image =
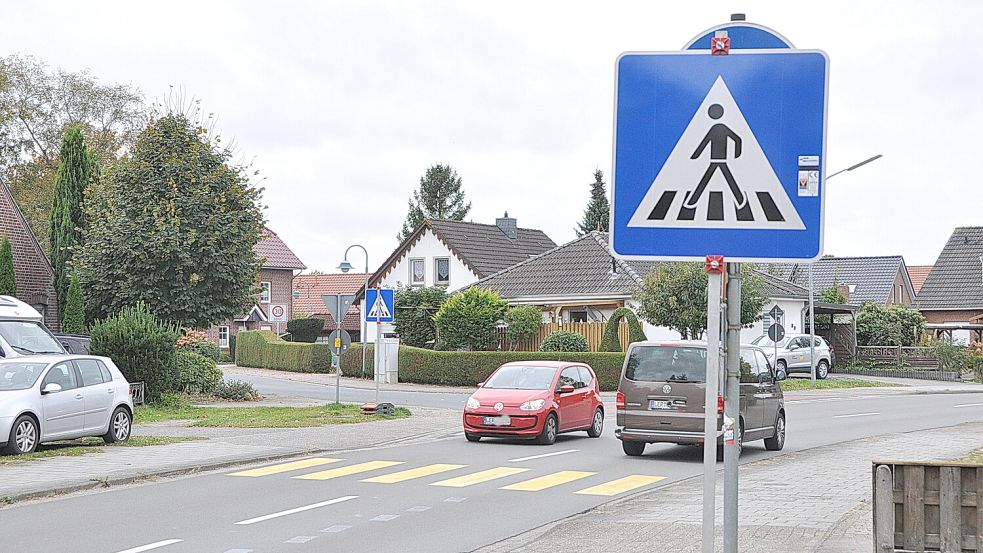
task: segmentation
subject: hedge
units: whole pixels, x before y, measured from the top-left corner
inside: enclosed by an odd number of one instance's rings
[[[288,342],[278,338],[274,332],[266,330],[259,331],[240,331],[237,335],[235,361],[238,366],[283,370],[297,372],[329,372],[331,364],[331,353],[328,343],[306,343]]]
[[[519,352],[497,351],[457,352],[436,351],[401,345],[399,351],[399,382],[458,386],[473,386],[485,380],[498,367],[506,362],[543,360],[580,362],[590,365],[595,371],[602,391],[613,391],[617,389],[625,354],[616,352],[549,352]],[[361,348],[354,343],[341,359],[343,375],[360,377]],[[370,345],[365,378],[372,378],[373,357]]]

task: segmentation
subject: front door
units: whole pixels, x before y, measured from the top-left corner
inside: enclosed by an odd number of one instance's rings
[[[583,416],[583,396],[586,389],[577,389],[578,382],[580,378],[577,367],[568,367],[561,372],[557,385],[557,392],[564,386],[572,386],[575,391],[567,393],[560,393],[558,401],[560,407],[559,420],[559,430],[564,431],[570,429],[579,427],[584,425]]]
[[[108,422],[115,398],[115,388],[111,382],[105,382],[99,361],[94,359],[79,359],[75,361],[81,380],[81,390],[83,397],[83,405],[84,409],[83,426],[86,431],[94,431],[108,428]]]
[[[83,425],[83,413],[84,407],[83,396],[78,386],[76,374],[71,362],[64,362],[52,366],[44,378],[41,385],[42,391],[47,384],[55,383],[62,387],[61,391],[46,394],[42,395],[42,413],[43,419],[41,431],[42,439],[46,440],[54,438],[76,436],[82,433]]]

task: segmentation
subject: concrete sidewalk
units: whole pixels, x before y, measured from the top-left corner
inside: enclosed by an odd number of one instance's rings
[[[971,423],[952,427],[876,437],[799,452],[743,465],[740,470],[739,550],[760,553],[815,552],[834,553],[854,553],[872,548],[871,461],[875,458],[912,459],[923,460],[956,458],[983,446],[983,423]],[[696,553],[701,551],[702,517],[702,477],[677,482],[649,492],[606,504],[582,514],[477,550],[475,553],[524,553],[561,551],[573,544],[583,551],[618,551],[622,553],[650,553],[657,551]],[[717,472],[717,551],[722,550],[722,474]]]
[[[460,432],[460,414],[454,410],[413,408],[413,416],[403,419],[291,429],[254,428],[250,429],[190,427],[193,421],[168,421],[134,426],[133,436],[196,436],[208,439],[160,446],[134,447],[104,447],[99,451],[76,457],[54,457],[0,466],[0,500],[10,501],[130,482],[153,476],[173,475],[312,453],[357,449],[436,440]]]

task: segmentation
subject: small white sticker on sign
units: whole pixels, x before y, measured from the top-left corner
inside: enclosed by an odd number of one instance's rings
[[[799,197],[816,197],[819,193],[819,172],[820,168],[818,155],[808,155],[804,156],[798,156],[798,184],[797,189]]]

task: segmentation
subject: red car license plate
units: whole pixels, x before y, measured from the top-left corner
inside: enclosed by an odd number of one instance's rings
[[[489,426],[508,426],[511,424],[511,420],[509,416],[487,416],[483,418],[483,424]]]

